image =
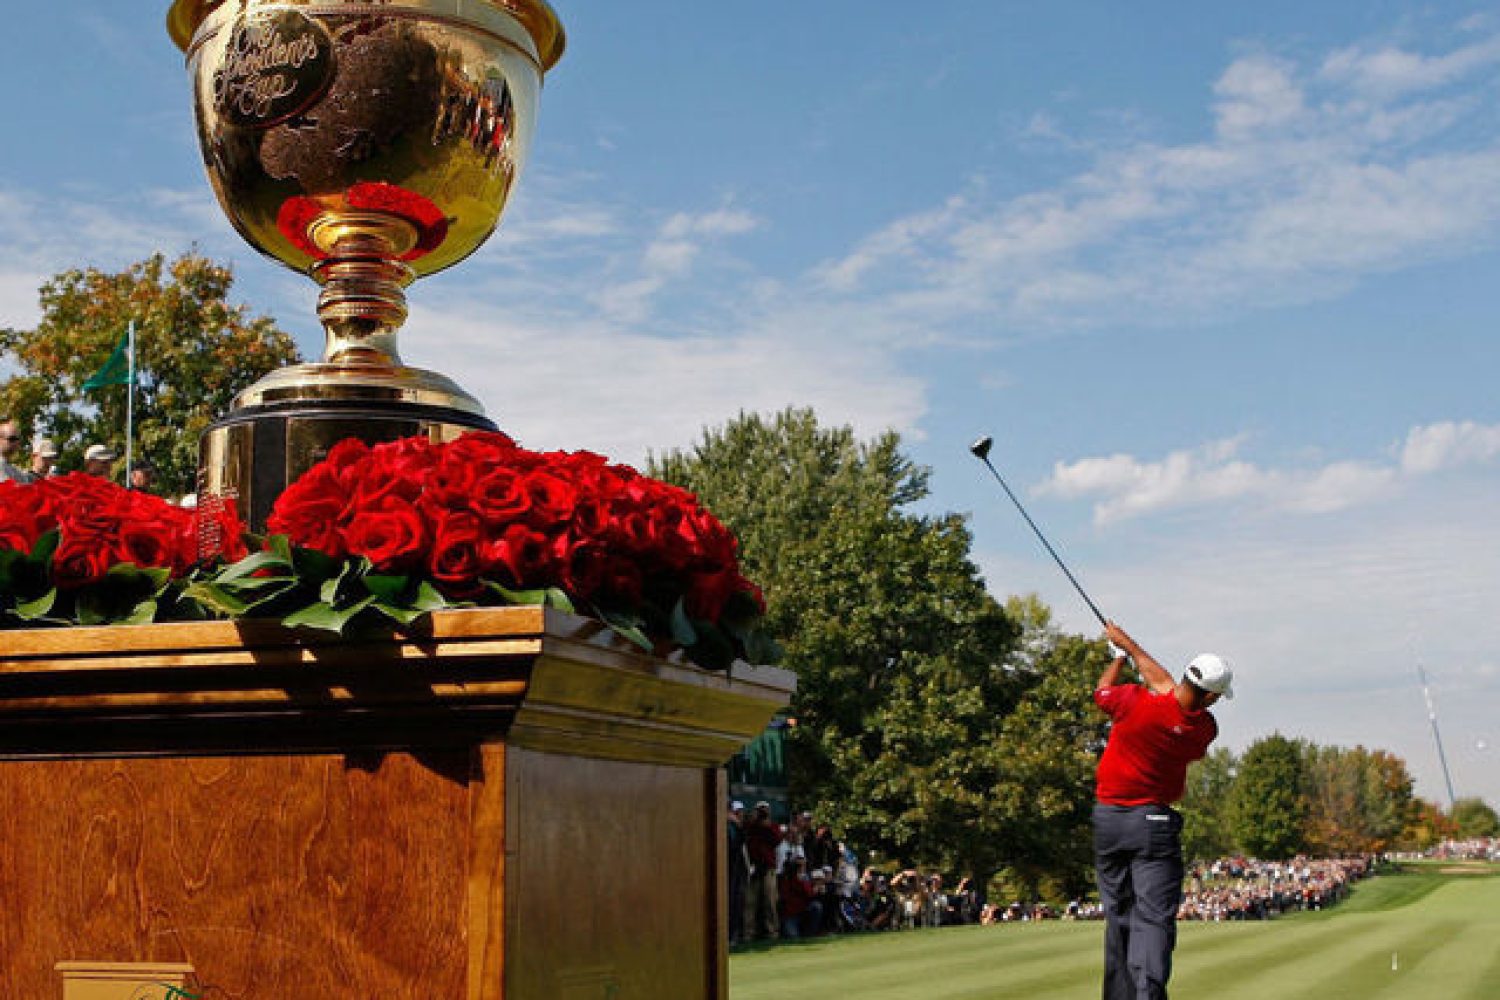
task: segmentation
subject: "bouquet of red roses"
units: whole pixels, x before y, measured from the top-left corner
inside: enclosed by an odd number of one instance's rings
[[[191,577],[197,569],[200,516],[219,518],[228,558],[243,556],[245,549],[232,506],[210,515],[179,508],[154,495],[125,489],[93,475],[74,473],[29,484],[0,481],[0,624],[80,624],[135,623],[155,620],[164,604],[175,604],[174,585]]]
[[[689,493],[588,452],[532,452],[502,434],[474,432],[446,444],[411,438],[370,446],[354,439],[341,442],[279,497],[269,519],[267,548],[188,588],[189,596],[226,614],[276,614],[285,624],[342,630],[358,619],[386,618],[404,623],[437,608],[478,604],[539,603],[593,614],[648,650],[678,644],[700,665],[723,669],[737,656],[763,661],[774,653],[754,628],[764,609],[759,591],[738,572],[736,539]]]

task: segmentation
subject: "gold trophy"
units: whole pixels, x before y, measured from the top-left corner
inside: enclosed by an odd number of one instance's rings
[[[547,0],[174,0],[167,29],[187,54],[201,151],[215,194],[234,227],[254,248],[320,283],[318,311],[327,339],[322,360],[274,371],[238,395],[229,414],[205,432],[201,446],[198,499],[205,505],[233,498],[253,529],[261,530],[277,495],[339,440],[353,436],[372,442],[419,434],[443,441],[472,428],[494,429],[477,401],[446,376],[402,364],[395,337],[407,314],[404,289],[411,281],[457,263],[478,248],[495,228],[529,150],[543,74],[561,57],[565,35]]]

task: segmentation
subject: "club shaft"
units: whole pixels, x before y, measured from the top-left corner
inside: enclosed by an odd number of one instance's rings
[[[990,471],[1042,544],[1102,626],[1107,624],[1105,617],[1090,598],[1040,530],[998,471],[986,456],[980,459]]]

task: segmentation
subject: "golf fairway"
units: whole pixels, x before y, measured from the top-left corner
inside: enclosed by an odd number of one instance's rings
[[[1500,866],[1422,867],[1410,872],[1379,877],[1359,887],[1351,900],[1332,910],[1263,922],[1181,923],[1170,995],[1177,1000],[1212,997],[1216,1000],[1376,1000],[1380,998],[1467,1000],[1500,999]],[[1099,996],[1103,924],[1049,922],[856,935],[788,945],[731,956],[730,1000],[783,1000],[790,995],[855,1000],[1091,1000]]]

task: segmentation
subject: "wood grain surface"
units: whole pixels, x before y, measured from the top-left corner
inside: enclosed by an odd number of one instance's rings
[[[717,791],[715,771],[562,756],[511,748],[508,755],[506,1000],[626,1000],[641,998],[721,1000],[708,937],[717,930],[705,917],[713,845],[703,811],[706,798]]]
[[[464,932],[470,758],[466,752],[429,755],[390,754],[361,760],[337,756],[10,762],[0,766],[0,946],[8,995],[40,1000],[60,996],[59,960],[191,963],[204,1000],[358,1000],[463,996],[467,954]]]

